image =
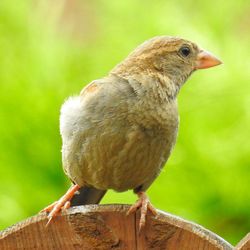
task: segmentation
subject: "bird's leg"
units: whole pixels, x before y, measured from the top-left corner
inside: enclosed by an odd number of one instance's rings
[[[139,199],[137,200],[135,204],[131,206],[127,213],[128,216],[130,214],[136,212],[137,209],[141,208],[141,215],[139,223],[139,232],[145,226],[146,220],[146,215],[148,210],[152,212],[153,215],[157,215],[157,211],[156,210],[150,202],[149,198],[148,197],[145,192],[140,191],[140,192],[137,193]]]
[[[59,200],[44,208],[41,212],[45,212],[49,213],[48,216],[48,221],[46,225],[47,226],[55,216],[59,214],[62,209],[66,209],[70,207],[70,201],[74,195],[76,191],[78,191],[80,188],[81,187],[76,184],[72,186],[68,190],[65,195],[62,196]]]

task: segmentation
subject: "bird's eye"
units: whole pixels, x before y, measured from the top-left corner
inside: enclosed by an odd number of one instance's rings
[[[182,56],[187,57],[191,52],[190,48],[186,46],[184,46],[180,48],[180,52]]]

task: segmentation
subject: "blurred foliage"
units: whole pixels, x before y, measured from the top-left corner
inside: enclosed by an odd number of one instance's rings
[[[146,39],[158,35],[176,35],[195,41],[203,47],[212,51],[224,61],[224,65],[195,73],[182,90],[179,96],[179,106],[181,121],[177,144],[167,166],[148,191],[153,203],[159,208],[196,222],[217,233],[232,243],[238,242],[250,229],[250,194],[249,190],[250,176],[250,129],[250,69],[249,52],[250,32],[249,1],[224,1],[220,0],[195,1],[191,0],[181,1],[150,0],[139,1],[129,0],[125,1],[35,0],[14,1],[0,0],[0,7],[0,159],[0,225],[2,229],[20,220],[37,213],[42,208],[62,195],[70,185],[61,168],[59,124],[59,109],[65,98],[80,91],[83,86],[92,80],[103,76],[135,47]],[[110,191],[102,203],[133,203],[136,198],[131,191],[120,194]]]

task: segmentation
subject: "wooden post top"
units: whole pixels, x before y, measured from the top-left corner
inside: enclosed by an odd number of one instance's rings
[[[158,216],[147,215],[146,227],[139,233],[138,231],[139,211],[133,215],[126,216],[129,206],[127,205],[87,205],[83,206],[73,207],[62,213],[62,215],[55,218],[48,227],[45,226],[47,222],[46,214],[42,213],[27,219],[8,228],[0,233],[0,249],[6,250],[21,249],[61,249],[65,250],[82,249],[88,250],[96,249],[104,250],[108,249],[121,250],[136,250],[157,249],[162,250],[166,249],[171,250],[194,250],[198,249],[215,250],[220,249],[227,250],[231,250],[235,249],[242,250],[250,249],[250,235],[242,240],[236,248],[231,245],[220,237],[199,225],[185,220],[173,215],[158,210]]]

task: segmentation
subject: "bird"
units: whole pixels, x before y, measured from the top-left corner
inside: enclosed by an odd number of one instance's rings
[[[145,226],[148,210],[155,216],[157,212],[146,193],[147,190],[160,173],[168,159],[176,142],[179,124],[177,97],[181,88],[191,74],[199,69],[206,69],[222,63],[217,57],[190,41],[179,37],[165,36],[158,36],[145,41],[134,50],[120,63],[113,68],[105,77],[93,81],[83,88],[78,96],[69,97],[62,106],[60,116],[60,132],[62,139],[62,160],[64,172],[72,182],[72,186],[60,199],[43,209],[48,215],[48,223],[63,210],[75,205],[98,204],[107,191],[111,189],[121,193],[132,189],[139,199],[129,208],[127,214],[131,214],[140,209],[139,229]]]

